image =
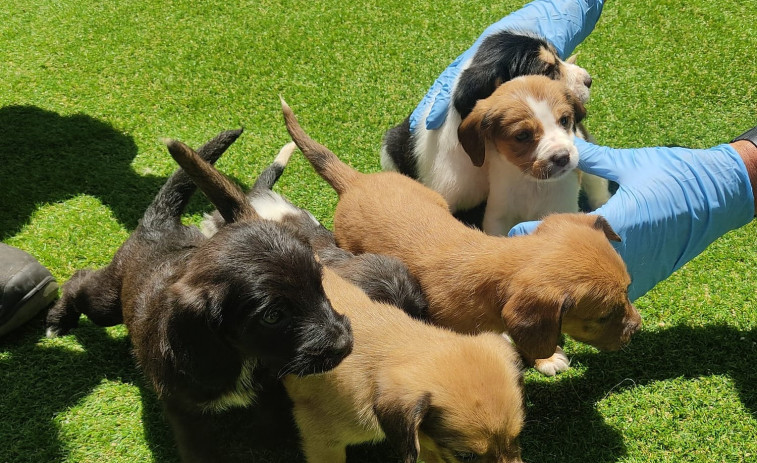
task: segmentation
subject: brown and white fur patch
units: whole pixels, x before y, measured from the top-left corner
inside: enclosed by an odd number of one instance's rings
[[[478,101],[473,110],[459,125],[458,134],[460,145],[472,162],[471,173],[480,177],[466,187],[469,193],[487,201],[483,222],[483,230],[490,235],[506,235],[510,229],[519,222],[539,219],[551,212],[578,212],[579,174],[575,169],[578,162],[578,151],[573,142],[576,132],[576,126],[585,116],[584,104],[562,83],[543,76],[522,76],[502,84],[490,97]]]
[[[561,185],[554,184],[560,175],[549,175],[550,182],[525,178],[516,169],[500,163],[478,164],[458,137],[460,128],[472,114],[476,105],[490,98],[497,88],[523,76],[544,76],[554,81],[563,83],[581,104],[588,102],[592,80],[587,71],[575,64],[575,56],[563,61],[553,46],[543,38],[522,32],[502,31],[485,39],[472,59],[466,63],[454,85],[446,119],[438,129],[428,130],[425,125],[427,114],[422,116],[411,133],[409,119],[386,132],[381,149],[381,165],[384,170],[399,172],[418,180],[441,194],[449,204],[451,210],[490,234],[505,235],[513,225],[521,221],[539,219],[548,212],[577,212],[579,186],[584,190],[589,208],[596,209],[609,199],[608,181],[595,176],[576,172],[575,178],[561,177]],[[573,169],[578,155],[571,157],[568,169],[562,169],[563,173]],[[483,220],[477,209],[486,202]],[[553,195],[547,190],[556,190]],[[536,174],[543,175],[543,169]],[[514,178],[516,185],[510,185]],[[578,128],[585,134],[583,127]]]
[[[432,322],[467,334],[488,331],[509,333],[528,365],[551,356],[556,352],[561,330],[578,340],[605,350],[620,349],[640,327],[641,318],[629,300],[627,290],[630,280],[624,263],[608,240],[620,240],[603,217],[583,214],[557,214],[546,217],[532,235],[507,238],[490,236],[462,224],[450,214],[448,205],[441,195],[406,176],[393,172],[363,174],[346,165],[324,146],[311,139],[301,128],[288,105],[282,104],[288,131],[318,173],[335,189],[339,196],[334,218],[335,235],[339,245],[355,253],[370,252],[392,255],[402,260],[419,280],[429,303],[429,316]]]
[[[308,463],[344,463],[346,459],[345,447],[352,444],[388,440],[405,463],[415,463],[419,457],[427,463],[470,461],[485,463],[521,463],[518,437],[523,425],[524,415],[518,357],[509,343],[496,334],[463,335],[412,319],[395,307],[371,301],[363,292],[327,268],[324,273],[324,287],[335,309],[350,318],[355,339],[353,352],[337,367],[329,373],[308,377],[287,376],[283,381],[293,402],[295,419],[301,434],[303,449]]]

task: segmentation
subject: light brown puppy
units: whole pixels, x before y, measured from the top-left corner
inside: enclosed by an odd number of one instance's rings
[[[320,175],[335,189],[339,196],[334,218],[335,235],[339,245],[355,253],[370,252],[392,255],[402,260],[419,280],[429,302],[429,316],[434,323],[467,333],[486,331],[508,332],[528,364],[548,358],[556,352],[561,330],[578,340],[605,350],[619,349],[641,325],[641,318],[626,294],[630,279],[623,262],[607,239],[619,239],[604,218],[595,215],[561,214],[547,217],[532,235],[511,238],[493,237],[463,225],[452,216],[442,196],[408,177],[392,172],[363,174],[346,165],[324,146],[314,141],[302,130],[290,108],[282,101],[286,124],[291,136]],[[555,374],[549,362],[542,362],[542,373]]]
[[[332,305],[351,320],[354,338],[354,350],[338,367],[326,374],[307,377],[288,376],[283,380],[294,405],[294,414],[303,442],[303,449],[309,463],[345,463],[347,445],[387,439],[400,454],[404,463],[415,463],[419,456],[426,463],[473,461],[484,463],[521,463],[518,436],[523,426],[524,414],[517,353],[507,341],[495,334],[463,335],[413,319],[394,306],[373,302],[358,288],[325,268],[323,283]]]

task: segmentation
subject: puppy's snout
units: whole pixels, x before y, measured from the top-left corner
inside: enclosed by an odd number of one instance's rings
[[[592,80],[591,76],[587,74],[587,75],[584,80],[584,84],[587,88],[591,88],[592,82]]]
[[[627,321],[624,331],[623,336],[624,339],[629,340],[632,335],[639,331],[641,327],[641,320],[637,319]]]
[[[565,167],[570,161],[570,154],[568,150],[562,150],[559,152],[554,154],[550,157],[550,161],[556,165],[560,167]]]
[[[328,336],[332,341],[331,346],[329,350],[332,356],[340,358],[344,358],[351,353],[353,346],[353,338],[350,321],[346,316],[340,315],[334,324],[333,324]]]

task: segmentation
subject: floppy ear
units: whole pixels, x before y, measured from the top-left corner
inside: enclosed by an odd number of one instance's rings
[[[431,402],[431,394],[427,392],[415,398],[406,397],[402,399],[398,398],[394,400],[382,401],[380,396],[374,406],[374,411],[388,441],[400,454],[403,463],[416,463],[420,452],[420,446],[418,438],[418,430],[422,420],[428,412]]]
[[[485,158],[485,151],[487,138],[493,122],[489,116],[489,106],[483,102],[479,102],[472,111],[461,123],[458,128],[458,138],[462,146],[471,159],[472,163],[478,167],[482,166]]]
[[[507,329],[507,334],[511,337],[522,356],[531,364],[537,359],[547,358],[554,354],[560,337],[563,313],[576,303],[569,297],[549,297],[548,290],[545,295],[535,290],[533,291],[520,291],[509,298],[502,311],[502,317]]]
[[[608,240],[613,241],[620,242],[622,241],[620,237],[613,229],[607,220],[603,216],[596,215],[596,218],[593,224],[593,227],[602,231],[603,231]]]
[[[570,90],[566,90],[567,93],[566,96],[568,100],[571,104],[573,108],[574,114],[574,123],[577,124],[584,120],[587,114],[586,109],[584,105],[576,95]]]
[[[166,306],[165,310],[170,313],[165,322],[163,334],[165,338],[161,345],[161,349],[167,357],[172,358],[174,366],[167,374],[175,376],[177,380],[201,385],[203,390],[225,387],[221,381],[228,381],[228,377],[237,377],[241,361],[235,349],[223,340],[219,332],[221,316],[220,309],[220,295],[212,290],[198,287],[179,281],[169,286],[165,302]],[[196,393],[203,394],[199,386]],[[171,351],[168,356],[164,351]]]

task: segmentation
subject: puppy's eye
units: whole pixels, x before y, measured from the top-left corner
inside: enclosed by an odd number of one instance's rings
[[[525,142],[531,140],[533,136],[532,132],[527,130],[523,130],[523,131],[516,133],[514,138],[518,141],[521,142]]]
[[[597,322],[602,324],[606,323],[610,321],[612,317],[612,314],[607,314],[597,319]]]
[[[567,129],[569,126],[570,120],[568,116],[564,116],[560,118],[559,122],[563,127]]]
[[[268,309],[263,315],[261,319],[261,323],[265,325],[275,325],[279,323],[284,317],[283,312],[277,309]]]
[[[454,456],[458,461],[466,463],[478,461],[479,457],[476,453],[464,451],[454,452]]]

